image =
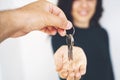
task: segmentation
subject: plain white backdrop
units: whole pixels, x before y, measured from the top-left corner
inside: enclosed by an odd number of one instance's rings
[[[34,31],[25,36],[19,38],[13,39],[8,39],[4,41],[4,42],[0,44],[0,80],[58,80],[58,76],[55,70],[54,62],[53,57],[53,53],[51,47],[51,38],[47,35],[41,32],[35,31]],[[120,27],[120,0],[104,0],[103,5],[104,7],[104,11],[103,16],[100,21],[103,27],[108,31],[109,35],[110,43],[110,47],[111,57],[113,65],[114,72],[116,80],[120,80],[120,48],[119,50],[120,46],[120,31],[119,33]],[[13,9],[25,5],[34,1],[36,0],[0,0],[0,10]],[[58,1],[56,0],[48,0],[54,3],[55,3]]]
[[[116,80],[120,80],[120,30],[119,32],[120,28],[120,0],[103,0],[103,4],[104,10],[103,16],[101,20],[101,23],[103,26],[108,32],[109,33],[110,47],[111,56],[113,65],[114,72]]]

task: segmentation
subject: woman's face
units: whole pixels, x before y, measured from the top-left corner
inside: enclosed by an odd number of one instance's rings
[[[74,0],[73,2],[72,9],[71,15],[72,13],[73,21],[76,22],[77,20],[77,22],[89,24],[90,20],[94,14],[95,12],[97,1],[98,0]]]

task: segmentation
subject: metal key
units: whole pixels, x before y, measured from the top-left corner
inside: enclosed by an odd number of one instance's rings
[[[68,56],[69,60],[72,60],[73,58],[73,51],[72,53],[74,43],[74,39],[72,34],[68,34],[67,36],[66,34],[66,40],[68,47]]]

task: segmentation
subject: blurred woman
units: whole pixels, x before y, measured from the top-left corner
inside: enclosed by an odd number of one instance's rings
[[[114,80],[114,78],[111,61],[110,57],[109,46],[109,42],[108,35],[105,29],[101,27],[100,23],[99,25],[99,20],[102,15],[103,10],[102,5],[102,0],[59,0],[58,5],[64,12],[69,20],[72,21],[73,24],[75,28],[75,32],[74,36],[75,42],[75,46],[77,46],[81,47],[85,51],[87,58],[87,71],[85,75],[83,76],[82,80]],[[56,35],[52,37],[52,43],[54,51],[55,51],[62,45],[66,44],[66,37],[61,37],[58,35]],[[70,32],[72,31],[67,31]],[[63,80],[65,79],[60,79]]]

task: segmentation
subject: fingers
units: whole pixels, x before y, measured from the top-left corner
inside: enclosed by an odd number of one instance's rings
[[[54,15],[58,16],[67,20],[67,19],[64,13],[61,9],[56,6],[52,4],[50,4],[49,7],[49,12]]]
[[[62,36],[65,36],[66,34],[66,30],[62,29],[58,29],[58,33]]]
[[[58,32],[60,35],[61,36],[65,36],[66,34],[66,30],[58,28],[59,29],[57,29],[53,27],[46,27],[42,29],[41,30],[41,31],[46,33],[50,35],[54,35]]]
[[[66,35],[66,30],[71,29],[72,28],[72,23],[70,21],[67,20],[64,14],[59,8],[55,9],[52,10],[52,13],[54,13],[52,15],[48,17],[49,20],[48,24],[49,24],[57,29],[57,31],[61,36],[65,36]],[[54,15],[53,15],[54,14]]]
[[[74,72],[70,72],[68,78],[67,76],[67,80],[74,80],[75,73]]]
[[[68,69],[67,69],[69,65],[68,65],[66,62],[63,66],[62,70],[58,72],[61,78],[66,79],[68,75]]]
[[[64,79],[66,79],[68,75],[68,71],[64,70],[62,70],[59,72],[59,76]]]
[[[79,70],[77,69],[79,69],[80,74],[83,75],[86,73],[87,61],[86,56],[82,48],[77,47],[73,47],[75,48],[73,49],[75,53],[73,54],[75,59],[74,62],[74,67],[77,67],[75,69]]]
[[[82,49],[77,47],[74,47],[73,50],[73,54],[74,52],[73,56],[73,60],[69,60],[68,57],[68,51],[67,46],[64,46],[60,47],[56,52],[54,56],[55,58],[56,63],[55,61],[57,68],[57,70],[61,78],[64,78],[68,80],[79,80],[83,74],[84,75],[86,72],[86,68],[87,62],[86,61],[86,57]]]
[[[82,56],[81,54],[82,58],[81,56],[82,61],[81,62],[80,71],[81,75],[84,75],[86,73],[87,63],[87,59],[83,50],[82,48],[81,50],[81,52]]]
[[[80,67],[81,66],[76,66],[75,70],[74,68],[75,76],[75,80],[79,80],[81,78]]]
[[[69,21],[67,19],[63,11],[55,5],[54,5],[50,3],[49,2],[49,6],[47,10],[48,12],[46,16],[45,15],[46,18],[45,19],[46,23],[45,21],[46,26],[52,26],[56,28],[58,33],[62,36],[65,36],[66,32],[65,30],[71,29],[72,27],[72,23]]]
[[[72,27],[72,23],[69,21],[66,22],[65,20],[60,18],[60,17],[53,15],[47,15],[47,20],[44,21],[46,21],[46,25],[49,26],[51,26],[55,28],[56,29],[56,33],[57,31],[60,35],[61,36],[65,36],[66,34],[66,30],[73,28]]]
[[[47,25],[53,26],[57,28],[63,29],[67,30],[72,28],[72,23],[64,18],[62,18],[58,16],[52,14],[48,14],[47,16],[46,25],[49,24]]]
[[[63,60],[64,56],[64,51],[66,53],[68,52],[63,50],[65,49],[66,51],[67,47],[66,46],[62,46],[55,52],[54,57],[56,68],[56,69],[59,73],[60,69],[61,71],[63,67],[63,63],[65,63],[65,60]]]
[[[61,64],[63,64],[62,61],[62,56],[57,54],[56,52],[54,55],[54,59],[56,67],[56,71],[60,71],[61,70],[63,65]]]
[[[58,32],[57,31],[54,27],[46,27],[42,29],[41,30],[41,31],[46,33],[50,35],[54,35]]]
[[[80,72],[79,72],[75,74],[75,80],[79,80],[81,77],[81,76]]]
[[[80,65],[80,74],[83,75],[86,73],[86,65],[84,63],[81,67]]]
[[[74,76],[75,76],[74,70],[73,61],[71,59],[68,64],[69,64],[68,69],[69,74],[68,75],[67,80],[74,80]]]
[[[71,22],[68,21],[63,11],[59,8],[57,6],[50,4],[50,6],[49,6],[49,11],[53,16],[52,16],[52,21],[54,21],[54,24],[57,27],[62,29],[69,29],[72,28],[72,25]],[[53,20],[53,18],[57,18]],[[57,22],[57,21],[59,21]],[[55,21],[54,20],[55,20]],[[59,22],[59,23],[58,22]]]

